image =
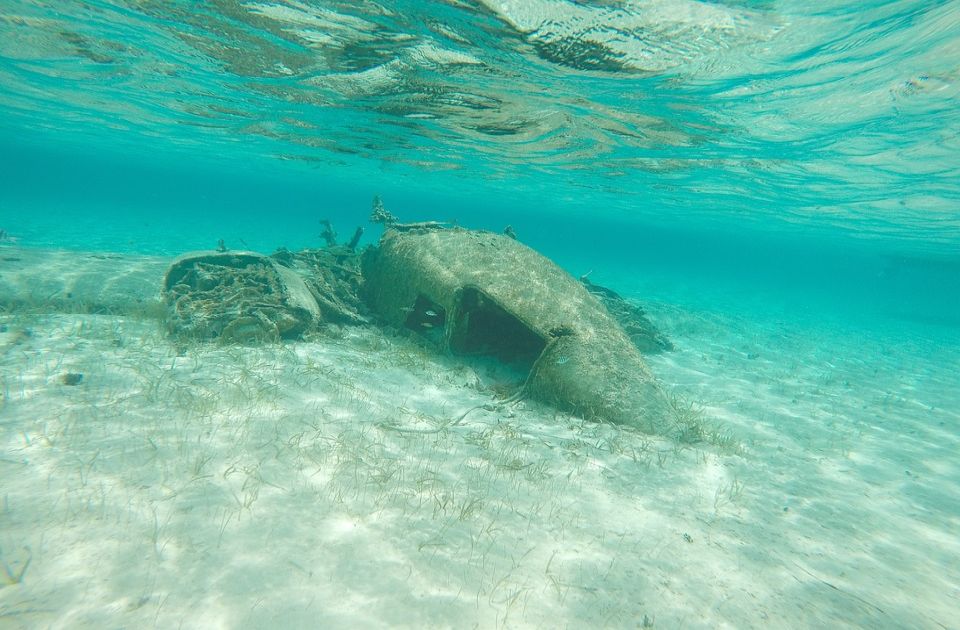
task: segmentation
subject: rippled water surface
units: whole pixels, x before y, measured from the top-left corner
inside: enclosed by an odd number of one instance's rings
[[[541,210],[572,213],[594,212],[640,220],[839,232],[888,239],[926,253],[950,254],[960,242],[960,108],[956,107],[960,74],[960,2],[640,1],[507,0],[379,2],[259,1],[164,2],[145,0],[48,3],[8,0],[0,3],[0,99],[5,159],[32,142],[138,153],[147,162],[158,154],[216,161],[225,171],[245,166],[293,173],[301,165],[350,180],[381,176],[453,195],[473,187],[482,194],[543,195]]]

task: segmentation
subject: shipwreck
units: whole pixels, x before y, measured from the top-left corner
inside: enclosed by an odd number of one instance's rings
[[[167,324],[173,336],[230,343],[249,343],[295,339],[325,323],[360,324],[377,323],[414,334],[437,352],[486,357],[520,376],[514,398],[528,397],[586,418],[631,425],[645,432],[690,441],[689,428],[647,366],[640,348],[670,347],[638,309],[641,332],[617,322],[629,308],[618,295],[582,279],[578,281],[546,257],[515,239],[515,235],[451,227],[435,222],[400,224],[381,208],[377,216],[386,227],[379,243],[357,252],[357,236],[346,246],[336,245],[330,225],[326,248],[293,253],[282,249],[270,257],[250,252],[194,252],[174,261],[164,279],[162,294],[168,309]]]
[[[438,350],[461,355],[486,355],[519,367],[527,374],[523,387],[525,395],[589,419],[600,419],[632,426],[649,433],[682,438],[685,430],[661,384],[653,377],[638,349],[610,313],[586,287],[549,259],[507,235],[465,229],[428,226],[421,229],[401,230],[387,228],[378,246],[367,249],[362,258],[363,295],[367,304],[386,324],[415,331]]]

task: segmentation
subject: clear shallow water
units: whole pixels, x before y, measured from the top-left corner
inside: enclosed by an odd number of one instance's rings
[[[232,248],[317,247],[323,217],[345,235],[366,221],[375,193],[403,220],[442,219],[498,231],[510,223],[522,239],[577,273],[641,300],[679,348],[649,360],[656,374],[679,393],[693,398],[744,442],[741,454],[658,448],[616,427],[558,422],[554,412],[530,407],[508,417],[478,415],[457,432],[417,445],[379,425],[489,402],[487,394],[463,387],[458,368],[371,333],[250,351],[206,345],[182,361],[151,323],[91,316],[3,314],[3,393],[0,550],[22,585],[0,578],[0,614],[35,628],[51,608],[80,624],[172,625],[246,619],[249,626],[316,623],[315,597],[352,626],[362,608],[371,624],[530,623],[637,625],[653,614],[664,625],[947,626],[956,600],[957,397],[954,385],[960,346],[960,108],[960,2],[730,2],[532,0],[417,2],[0,2],[0,224],[9,245],[172,255],[225,242]],[[501,426],[507,466],[476,466],[485,431]],[[442,492],[463,500],[477,518],[423,512]],[[512,464],[547,461],[550,493]],[[369,597],[360,604],[315,589],[316,583],[342,584]],[[524,617],[492,585],[507,584],[530,604]],[[434,497],[410,487],[424,469],[438,480]],[[277,601],[262,602],[253,574],[266,576]],[[84,568],[93,565],[107,578],[92,592]],[[261,541],[277,530],[287,534],[265,557]],[[87,375],[81,387],[64,386],[63,369]],[[518,561],[527,536],[544,542]],[[305,426],[315,442],[299,444]]]

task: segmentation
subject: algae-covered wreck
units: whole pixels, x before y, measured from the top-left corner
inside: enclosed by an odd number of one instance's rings
[[[583,285],[550,260],[506,235],[450,227],[446,229],[387,230],[378,246],[367,250],[363,259],[364,292],[367,304],[389,324],[421,331],[436,347],[458,354],[485,354],[524,366],[528,371],[525,394],[582,416],[633,425],[646,432],[677,437],[685,429],[677,425],[676,415],[659,383],[653,378],[641,355],[608,311]]]
[[[438,351],[462,355],[485,355],[519,370],[524,378],[521,394],[582,416],[635,426],[645,432],[688,440],[687,430],[631,339],[601,302],[585,286],[542,255],[507,235],[445,226],[433,222],[404,225],[385,220],[386,229],[378,245],[368,247],[359,258],[352,245],[290,254],[283,249],[271,258],[247,252],[194,253],[176,260],[163,283],[171,332],[231,342],[295,338],[322,321],[367,322],[367,311],[387,325],[415,331]]]
[[[217,340],[238,343],[296,338],[321,319],[320,308],[300,276],[271,258],[254,252],[213,251],[186,253],[175,260],[163,279],[163,295],[168,306],[167,327],[174,336]]]

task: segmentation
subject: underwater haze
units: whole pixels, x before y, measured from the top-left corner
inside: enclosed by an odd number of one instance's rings
[[[0,627],[666,627],[956,627],[960,614],[960,87],[960,2],[953,0],[361,0],[58,1],[0,0],[0,529]],[[643,357],[673,402],[703,419],[703,439],[684,444],[529,401],[521,389],[506,399],[500,371],[484,362],[434,351],[414,336],[375,326],[336,326],[294,342],[242,345],[173,342],[151,309],[173,257],[195,250],[321,249],[325,220],[346,240],[362,225],[361,247],[376,247],[384,228],[369,221],[375,196],[403,223],[435,221],[515,236],[572,274],[609,288],[643,311],[674,348]],[[83,304],[73,274],[93,266],[98,287],[149,277],[135,310]]]

